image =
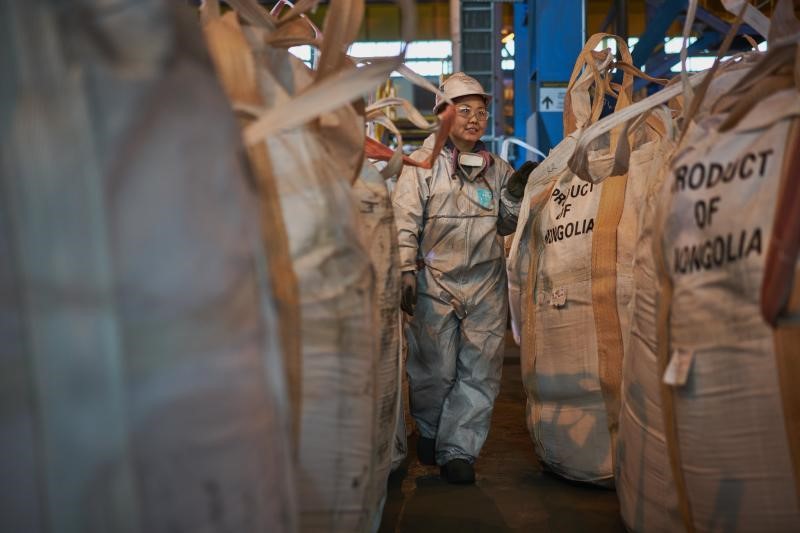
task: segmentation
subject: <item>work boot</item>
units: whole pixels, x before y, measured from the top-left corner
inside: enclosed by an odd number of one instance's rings
[[[441,468],[441,474],[450,484],[473,484],[475,481],[475,474],[473,466],[467,461],[463,459],[454,459],[449,461],[443,466]]]
[[[424,465],[436,465],[435,456],[435,439],[420,436],[417,443],[417,455],[420,463]]]

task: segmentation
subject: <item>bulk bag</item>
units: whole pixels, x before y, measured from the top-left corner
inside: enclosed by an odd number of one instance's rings
[[[616,172],[616,151],[620,145],[644,143],[650,133],[627,140],[627,132],[615,132],[590,154],[587,172],[597,176],[612,176],[599,186],[584,181],[566,166],[582,129],[599,118],[612,67],[611,54],[591,52],[605,34],[596,34],[587,43],[574,69],[565,104],[565,131],[569,136],[533,171],[523,205],[532,204],[521,220],[523,230],[512,246],[511,274],[517,287],[526,286],[521,304],[523,380],[528,394],[527,419],[537,453],[545,467],[568,479],[605,485],[613,485],[612,450],[616,436],[622,356],[622,331],[627,330],[627,304],[631,294],[632,244],[627,232],[636,222],[640,197],[626,187],[626,173]],[[620,111],[631,102],[632,69],[626,67],[615,110]],[[624,41],[618,40],[625,61],[630,59]],[[589,87],[595,86],[594,102],[590,105]]]
[[[302,389],[297,474],[301,531],[366,531],[371,520],[374,465],[375,354],[372,317],[373,279],[368,256],[358,238],[355,204],[350,194],[350,182],[358,170],[348,164],[346,153],[328,153],[318,127],[301,126],[279,132],[261,141],[268,155],[287,229],[290,254],[298,282],[301,319]],[[312,83],[312,74],[303,63],[283,51],[267,47],[262,36],[253,27],[249,46],[262,63],[256,65],[265,107],[286,105],[294,91]],[[358,119],[351,107],[343,118]],[[357,132],[365,127],[356,120],[353,129]]]
[[[247,157],[255,179],[260,205],[261,225],[261,235],[268,254],[270,277],[270,287],[278,309],[279,325],[279,335],[288,378],[285,386],[291,407],[291,431],[295,447],[299,438],[299,425],[302,399],[300,335],[300,313],[297,281],[292,264],[282,210],[277,191],[276,179],[272,172],[269,154],[265,145],[261,143],[247,147]],[[205,20],[203,26],[207,44],[220,81],[228,97],[241,105],[263,106],[264,101],[259,85],[254,58],[248,45],[235,20],[235,14],[230,13],[224,22],[219,16],[218,7],[205,4],[203,13]],[[252,121],[247,118],[239,117],[240,124],[245,127]]]
[[[169,1],[122,2],[109,9],[105,2],[82,2],[79,17],[68,17],[60,3],[33,0],[0,3],[4,73],[0,80],[0,245],[0,339],[2,367],[0,430],[0,522],[7,531],[43,532],[294,531],[295,517],[286,402],[280,386],[286,379],[277,333],[277,316],[260,238],[258,204],[245,165],[236,124],[213,74],[190,11]]]
[[[615,476],[622,520],[630,531],[659,531],[668,532],[680,530],[682,526],[676,491],[669,462],[661,408],[660,375],[657,361],[656,314],[658,297],[661,291],[652,249],[653,234],[660,190],[668,171],[668,163],[676,146],[675,123],[662,108],[659,112],[667,133],[660,140],[643,147],[632,155],[629,168],[629,182],[643,184],[645,188],[635,242],[635,252],[633,272],[634,295],[631,301],[631,320],[624,354],[620,419]],[[748,59],[727,62],[714,77],[705,101],[712,102],[711,91],[718,92],[720,87],[728,87],[749,71]]]
[[[674,158],[663,189],[661,225],[654,241],[664,287],[659,310],[659,364],[664,373],[662,390],[665,426],[672,465],[686,527],[690,531],[797,531],[800,527],[797,484],[799,455],[797,379],[798,335],[797,325],[778,325],[775,329],[761,316],[763,284],[774,281],[765,276],[768,249],[784,244],[773,236],[783,230],[784,220],[776,218],[776,208],[796,178],[800,97],[790,74],[798,46],[793,41],[799,30],[789,2],[780,2],[773,20],[768,53],[732,91],[718,102],[722,105],[690,129]],[[781,44],[780,26],[792,20],[790,44]],[[797,318],[797,307],[789,307],[785,320]],[[781,287],[788,293],[792,286],[791,276]],[[796,250],[789,263],[796,269]]]
[[[661,407],[660,376],[656,355],[656,308],[661,286],[655,271],[652,243],[659,192],[668,168],[667,163],[675,147],[674,122],[665,108],[653,110],[657,105],[669,103],[671,108],[681,108],[681,86],[676,84],[599,121],[586,129],[577,144],[569,164],[585,179],[592,181],[593,177],[583,170],[588,150],[596,138],[621,125],[636,120],[650,120],[660,132],[655,141],[643,144],[629,156],[621,153],[619,163],[628,158],[629,187],[644,187],[638,227],[630,237],[636,240],[633,274],[634,282],[634,295],[630,302],[630,330],[623,333],[624,354],[620,422],[616,459],[615,480],[623,522],[630,531],[674,531],[681,528],[677,497],[668,458]],[[708,75],[712,78],[703,103],[698,110],[698,116],[705,114],[722,92],[747,74],[758,53],[736,54],[709,72],[700,73],[687,80],[690,86],[700,85]]]
[[[396,267],[398,253],[397,236],[390,196],[383,177],[372,163],[365,161],[360,175],[352,187],[359,211],[359,227],[362,244],[369,254],[376,286],[373,323],[376,330],[376,347],[377,361],[375,390],[377,403],[374,426],[376,433],[375,495],[382,510],[386,495],[387,481],[392,465],[394,442],[398,421],[398,409],[401,399],[400,380],[402,363],[400,349],[400,277]],[[380,513],[376,513],[377,520],[372,530],[377,530],[380,523]]]
[[[347,64],[344,51],[357,34],[364,3],[333,1],[327,14],[319,63],[315,71],[273,42],[281,23],[253,2],[230,2],[247,24],[243,26],[233,13],[222,18],[227,29],[245,38],[251,54],[261,96],[259,105],[234,98],[235,107],[253,119],[242,129],[247,145],[265,150],[287,228],[289,251],[298,283],[301,320],[302,388],[297,475],[301,531],[367,531],[380,519],[381,491],[387,479],[379,479],[377,445],[381,428],[377,428],[378,360],[375,314],[375,281],[369,254],[360,241],[358,207],[350,187],[362,169],[365,123],[362,109],[348,102],[386,79],[403,58],[395,58],[358,69]]]

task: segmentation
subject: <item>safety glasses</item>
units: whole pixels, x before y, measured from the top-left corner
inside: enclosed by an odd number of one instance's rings
[[[474,115],[479,122],[485,122],[489,120],[490,114],[487,110],[482,108],[480,109],[474,110],[470,107],[466,105],[456,106],[456,111],[457,115],[463,118],[468,120]]]

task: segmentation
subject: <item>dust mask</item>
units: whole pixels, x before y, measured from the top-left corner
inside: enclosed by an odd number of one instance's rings
[[[486,163],[484,157],[479,154],[473,153],[460,153],[458,157],[458,165],[460,169],[469,180],[472,182],[483,169]]]

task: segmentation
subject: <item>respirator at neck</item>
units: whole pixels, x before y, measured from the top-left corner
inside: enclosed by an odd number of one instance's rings
[[[484,158],[480,154],[472,153],[460,153],[458,160],[460,165],[467,167],[483,167],[485,163]]]
[[[474,180],[484,168],[486,164],[484,157],[479,154],[473,153],[460,153],[458,156],[458,167],[470,181]]]

